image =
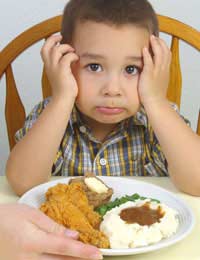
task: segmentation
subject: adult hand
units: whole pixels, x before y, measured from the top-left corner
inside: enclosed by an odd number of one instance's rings
[[[22,204],[2,204],[0,207],[0,259],[7,260],[53,260],[98,259],[102,259],[100,251],[94,246],[84,244],[77,240],[78,236],[78,232],[67,229],[53,221],[40,211],[38,210]]]
[[[143,57],[144,65],[143,70],[140,76],[139,83],[139,94],[141,102],[146,108],[147,104],[149,107],[156,102],[161,102],[166,99],[166,93],[168,85],[169,79],[169,71],[171,59],[171,55],[170,51],[165,42],[161,39],[152,35],[150,38],[150,44],[152,51],[152,55],[146,47],[143,50]]]
[[[71,68],[72,63],[77,61],[80,58],[74,53],[74,49],[70,45],[66,44],[60,44],[62,37],[61,35],[51,35],[46,41],[44,45],[41,50],[41,56],[43,60],[48,78],[51,85],[52,91],[52,98],[64,99],[65,100],[70,98],[74,101],[78,93],[78,89],[76,81],[72,73]]]

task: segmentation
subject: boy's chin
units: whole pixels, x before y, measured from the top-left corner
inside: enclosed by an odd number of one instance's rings
[[[104,124],[117,124],[125,120],[131,116],[123,117],[115,117],[109,116],[111,117],[99,117],[93,118],[93,120],[99,123]]]

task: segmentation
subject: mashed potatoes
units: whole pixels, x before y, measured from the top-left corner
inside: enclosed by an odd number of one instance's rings
[[[178,227],[178,219],[176,218],[177,212],[166,205],[162,203],[154,202],[148,199],[143,200],[138,200],[134,202],[130,201],[125,203],[118,207],[116,207],[106,213],[104,216],[100,226],[100,230],[110,239],[110,248],[131,248],[150,245],[157,242],[164,238],[168,237],[175,233]],[[130,221],[132,216],[137,221]]]

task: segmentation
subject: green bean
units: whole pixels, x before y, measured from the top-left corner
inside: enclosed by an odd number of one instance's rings
[[[129,201],[143,200],[147,199],[147,197],[141,196],[139,194],[135,193],[132,195],[126,195],[120,198],[116,198],[115,200],[102,205],[97,208],[96,211],[103,217],[108,211]],[[149,199],[152,201],[158,203],[160,203],[160,201],[156,199],[150,198]]]

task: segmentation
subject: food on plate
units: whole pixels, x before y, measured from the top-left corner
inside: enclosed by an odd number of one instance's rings
[[[179,224],[177,217],[176,219],[177,212],[163,203],[159,203],[150,199],[138,199],[134,201],[128,201],[107,211],[103,218],[103,221],[101,222],[100,229],[109,239],[111,248],[133,248],[137,247],[146,246],[160,241],[161,239],[169,237],[176,232]]]
[[[116,249],[141,247],[156,243],[165,238],[169,237],[177,231],[179,224],[176,211],[158,200],[141,196],[136,193],[132,195],[126,195],[109,202],[109,200],[113,193],[112,187],[110,188],[98,178],[90,174],[84,177],[71,179],[68,184],[58,184],[48,189],[46,193],[46,201],[41,205],[40,209],[47,215],[59,223],[68,228],[79,231],[79,240],[85,243],[91,244],[101,248],[109,248]]]
[[[82,183],[72,183],[68,185],[66,184],[57,184],[56,186],[49,188],[46,194],[46,201],[41,205],[40,210],[42,211],[52,219],[68,228],[79,231],[79,240],[85,243],[91,244],[96,246],[100,248],[109,248],[109,240],[102,232],[98,230],[101,220],[101,216],[93,210],[93,206],[89,205],[88,200],[83,187]]]
[[[108,203],[102,205],[95,209],[102,217],[106,214],[106,212],[117,206],[119,206],[124,203],[130,201],[135,201],[139,199],[142,200],[147,199],[147,197],[141,196],[139,194],[135,193],[131,195],[126,195],[120,198],[116,198],[115,200]],[[156,199],[148,198],[152,201],[160,203],[160,201]]]
[[[90,205],[93,205],[95,209],[96,208],[108,202],[111,198],[113,193],[113,189],[107,186],[101,179],[97,178],[94,174],[90,173],[87,173],[86,175],[82,177],[72,178],[69,182],[69,183],[78,182],[82,183]]]

